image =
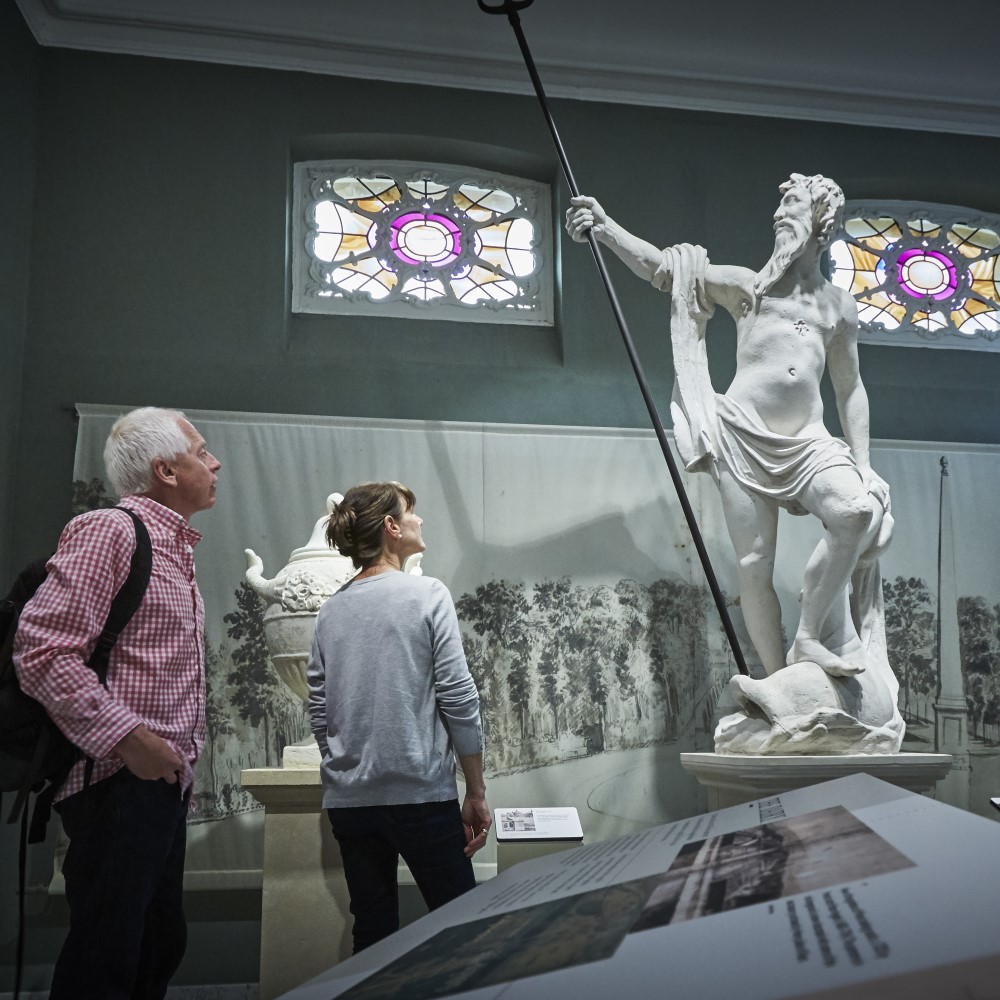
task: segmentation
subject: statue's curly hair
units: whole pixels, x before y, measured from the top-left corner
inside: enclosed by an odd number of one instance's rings
[[[826,247],[841,224],[845,202],[844,193],[838,184],[829,178],[819,174],[811,176],[792,172],[788,181],[784,182],[778,189],[782,195],[794,187],[802,187],[808,192],[811,201],[814,229],[819,245]]]

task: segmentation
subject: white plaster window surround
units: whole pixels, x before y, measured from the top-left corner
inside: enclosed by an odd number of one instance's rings
[[[955,206],[903,201],[847,201],[843,224],[831,245],[832,281],[851,292],[859,305],[860,341],[879,344],[1000,351],[1000,216]]]
[[[454,165],[391,161],[306,160],[293,164],[292,311],[298,313],[345,314],[546,326],[553,325],[553,265],[551,195],[546,183]]]

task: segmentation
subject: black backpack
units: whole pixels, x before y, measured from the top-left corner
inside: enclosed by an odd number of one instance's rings
[[[13,644],[21,610],[46,578],[45,560],[37,560],[20,573],[7,597],[0,606],[0,793],[15,792],[15,800],[6,821],[13,824],[25,814],[29,792],[38,793],[31,825],[30,844],[42,840],[54,795],[82,754],[53,723],[42,706],[21,690],[12,661]],[[148,585],[152,560],[151,545],[147,529],[136,514],[124,507],[116,507],[130,515],[135,527],[136,544],[128,577],[112,603],[106,623],[87,664],[105,685],[109,657],[120,632],[129,622],[142,600]],[[89,784],[93,763],[89,761],[85,783]]]
[[[84,755],[63,735],[41,705],[21,690],[12,659],[13,644],[21,611],[47,576],[45,559],[32,562],[20,573],[0,607],[0,792],[16,792],[15,801],[6,822],[13,823],[21,819],[19,845],[19,915],[14,992],[15,999],[20,995],[24,950],[24,903],[28,844],[43,841],[55,794],[73,766]],[[135,526],[136,542],[127,579],[113,601],[103,630],[88,663],[105,686],[109,657],[121,630],[128,624],[145,595],[151,573],[152,551],[148,531],[138,515],[125,507],[115,507],[129,515]],[[32,791],[37,794],[29,830],[27,800]],[[94,761],[88,758],[84,786],[90,783]]]

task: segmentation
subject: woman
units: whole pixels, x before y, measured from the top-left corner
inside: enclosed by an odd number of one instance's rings
[[[492,819],[485,797],[479,696],[465,660],[454,604],[446,587],[435,579],[403,573],[404,560],[425,549],[412,491],[397,482],[361,484],[348,491],[327,522],[327,541],[352,560],[359,573],[321,606],[308,670],[310,719],[322,756],[323,803],[340,847],[351,901],[355,953],[399,929],[397,867],[399,854],[404,858],[430,910],[476,886],[470,857],[485,843]],[[465,776],[466,793],[460,810],[457,797],[456,754]]]

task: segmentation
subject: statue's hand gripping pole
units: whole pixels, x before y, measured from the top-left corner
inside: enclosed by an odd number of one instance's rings
[[[649,387],[598,243],[592,231],[588,230],[586,235],[619,328],[626,349],[672,481],[719,614],[739,672],[745,675],[749,673],[744,657],[693,511]],[[480,9],[489,14],[506,14],[512,27],[558,155],[564,175],[572,196],[578,197],[580,192],[549,108],[542,84],[521,27],[518,12],[529,6],[534,0],[501,0],[495,4],[477,0]]]

